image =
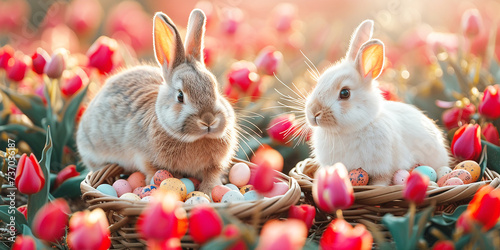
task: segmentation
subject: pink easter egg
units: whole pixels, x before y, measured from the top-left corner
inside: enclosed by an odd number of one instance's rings
[[[152,195],[158,188],[156,185],[148,185],[146,186],[142,189],[140,197],[142,198],[148,196]]]
[[[126,193],[130,193],[132,192],[132,188],[128,182],[129,181],[127,181],[123,179],[118,179],[120,180],[115,181],[112,186],[116,190],[118,197]]]
[[[282,181],[278,181],[280,182],[276,182],[273,184],[273,188],[268,192],[262,195],[269,198],[281,195],[284,195],[289,189],[289,185],[286,183]]]
[[[394,173],[393,179],[392,181],[393,185],[404,185],[406,181],[410,174],[409,171],[402,169],[400,169]]]
[[[140,196],[144,187],[142,186],[140,187],[138,187],[133,190],[133,193],[139,196]]]
[[[229,192],[231,189],[229,187],[222,185],[218,185],[213,188],[211,193],[213,202],[219,203],[220,201],[221,203],[222,197],[223,197],[225,193]]]
[[[146,185],[145,176],[143,173],[139,172],[134,172],[129,176],[127,180],[131,186],[133,190],[137,188],[138,187],[142,187]]]
[[[449,179],[444,183],[444,186],[450,186],[459,185],[463,185],[464,183],[460,178],[456,177],[453,177]]]
[[[250,169],[247,164],[243,163],[237,163],[230,169],[229,174],[229,181],[233,184],[239,187],[241,187],[248,184],[248,183],[250,179],[251,173]]]

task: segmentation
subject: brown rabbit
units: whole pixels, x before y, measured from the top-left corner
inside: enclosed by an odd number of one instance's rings
[[[200,190],[210,195],[213,186],[221,184],[220,176],[228,165],[235,152],[237,140],[235,112],[227,100],[219,94],[217,79],[205,68],[203,57],[203,43],[205,28],[205,14],[196,8],[190,15],[185,44],[183,45],[177,29],[169,17],[159,12],[155,14],[153,27],[154,47],[156,59],[161,68],[143,65],[125,70],[109,78],[102,89],[91,102],[82,117],[77,133],[77,145],[84,164],[95,170],[109,163],[117,163],[128,171],[141,170],[147,177],[146,182],[150,181],[157,169],[165,169],[174,173],[191,176],[202,180]]]

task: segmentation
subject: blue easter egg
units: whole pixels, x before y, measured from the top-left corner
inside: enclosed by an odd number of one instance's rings
[[[420,173],[429,177],[429,180],[435,182],[437,179],[437,174],[435,170],[432,167],[428,166],[418,166],[412,171],[416,171]]]
[[[243,194],[245,201],[255,201],[259,199],[259,195],[258,194],[255,190],[250,190],[252,191],[249,191],[244,194]]]
[[[236,185],[229,183],[224,185],[226,186],[233,190],[239,191],[239,189]]]
[[[224,195],[222,198],[221,203],[230,203],[234,202],[243,201],[245,200],[244,197],[239,191],[235,190],[231,190],[224,194]]]
[[[100,184],[96,189],[102,193],[105,194],[116,197],[118,197],[116,190],[110,185],[108,184]]]
[[[195,186],[194,184],[190,179],[186,178],[182,178],[180,179],[185,185],[187,190],[187,194],[191,193],[191,192],[195,191]]]

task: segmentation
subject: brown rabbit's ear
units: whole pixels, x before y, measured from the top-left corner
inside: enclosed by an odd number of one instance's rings
[[[191,13],[189,19],[186,36],[185,45],[186,56],[191,56],[196,60],[204,64],[203,55],[203,41],[205,30],[206,17],[202,10],[198,9],[194,9]]]
[[[367,42],[361,46],[357,55],[355,62],[356,67],[358,71],[364,79],[365,78],[376,79],[381,74],[384,64],[384,44],[380,40],[374,39]]]
[[[347,59],[354,61],[360,48],[363,44],[371,39],[373,33],[373,29],[374,23],[372,20],[365,20],[357,27],[351,38],[349,49],[347,53]]]
[[[175,26],[172,21],[168,16],[161,12],[157,12],[154,17],[153,31],[153,35],[155,55],[157,60],[160,65],[166,72],[170,72],[174,68],[180,64],[185,61],[185,56],[184,49],[182,45],[182,41],[178,32]]]

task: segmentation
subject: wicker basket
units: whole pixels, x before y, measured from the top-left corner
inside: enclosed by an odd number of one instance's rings
[[[402,192],[403,190],[403,185],[397,185],[384,187],[368,185],[369,186],[353,186],[355,199],[352,207],[343,211],[343,215],[346,220],[353,223],[359,222],[368,226],[368,224],[380,224],[380,221],[385,214],[390,213],[400,217],[408,212],[409,203],[404,200]],[[494,188],[500,188],[500,174],[485,168],[485,170],[482,181],[464,185],[439,187],[430,186],[427,192],[427,196],[424,201],[417,209],[420,210],[432,204],[436,204],[436,209],[435,214],[448,213],[453,211],[459,205],[468,203],[472,198],[478,189],[484,185],[488,184]],[[292,178],[296,179],[304,193],[304,202],[310,204],[315,205],[312,194],[313,176],[318,167],[317,163],[313,159],[309,158],[300,162],[291,170],[289,174]],[[315,229],[317,234],[321,235],[323,231],[334,216],[325,213],[317,209],[317,215],[315,223]]]
[[[138,217],[148,203],[143,201],[132,201],[121,199],[104,194],[95,189],[101,184],[112,184],[125,171],[119,166],[114,164],[106,166],[102,169],[89,173],[81,184],[81,189],[83,194],[83,198],[89,205],[89,209],[102,208],[106,213],[110,226],[112,249],[132,249],[130,248],[144,249],[147,242],[140,238],[136,231],[135,226]],[[250,202],[243,202],[223,204],[219,203],[211,203],[210,205],[217,209],[224,209],[227,213],[232,215],[247,223],[254,223],[253,219],[254,213],[259,213],[258,220],[260,228],[264,222],[270,219],[286,217],[286,213],[290,206],[295,204],[299,201],[301,194],[300,187],[295,179],[291,178],[285,174],[279,173],[279,179],[288,183],[290,188],[284,195]],[[200,247],[192,241],[188,234],[180,240],[183,248],[195,248]],[[235,158],[232,163],[243,162],[249,165],[253,172],[256,165]],[[194,206],[185,205],[184,207],[189,216],[190,211]]]

